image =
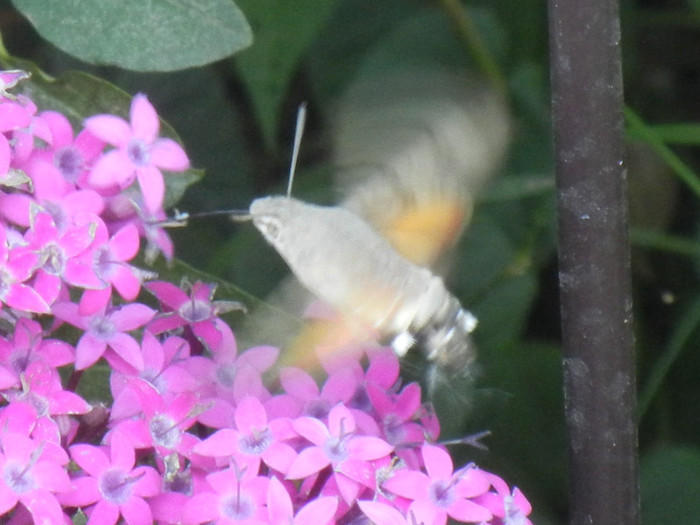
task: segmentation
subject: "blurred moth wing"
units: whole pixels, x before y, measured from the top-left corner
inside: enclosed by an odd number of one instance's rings
[[[455,244],[471,218],[476,197],[502,162],[510,139],[510,122],[507,107],[502,97],[487,86],[450,71],[436,69],[406,70],[388,75],[380,82],[376,80],[358,82],[352,85],[338,106],[333,135],[337,184],[346,196],[341,204],[369,222],[404,256],[423,266],[434,266]]]

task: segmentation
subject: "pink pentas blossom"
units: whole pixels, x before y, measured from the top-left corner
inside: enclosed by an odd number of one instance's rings
[[[148,466],[136,466],[134,449],[129,440],[121,436],[113,436],[108,448],[82,444],[77,444],[70,447],[71,457],[86,475],[73,478],[71,490],[61,496],[62,503],[68,506],[85,507],[91,523],[116,524],[121,515],[128,524],[149,524],[153,521],[150,507],[144,498],[152,497],[160,491],[161,479],[156,470]]]
[[[383,485],[383,489],[412,500],[408,510],[421,515],[427,515],[438,525],[446,525],[448,516],[461,522],[478,523],[491,520],[492,514],[488,509],[471,500],[487,492],[490,486],[488,478],[478,469],[471,467],[464,468],[454,472],[451,458],[444,448],[435,445],[423,444],[421,451],[426,473],[407,468],[395,472]]]
[[[18,101],[23,105],[30,117],[30,123],[26,126],[21,126],[16,128],[12,131],[11,142],[13,146],[13,159],[12,166],[23,171],[27,162],[32,156],[36,150],[36,146],[40,144],[51,144],[53,139],[47,123],[40,116],[36,115],[37,111],[37,106],[29,99],[23,96],[19,96]]]
[[[511,491],[505,481],[495,474],[489,473],[484,473],[490,482],[495,491],[490,491],[475,498],[475,501],[489,509],[500,525],[532,525],[532,522],[526,517],[532,512],[532,506],[522,492],[516,487]]]
[[[80,310],[82,314],[93,313],[100,309],[105,307],[111,298],[112,288],[116,289],[120,296],[127,301],[133,301],[138,295],[143,277],[148,275],[127,263],[137,255],[140,243],[137,229],[132,225],[126,225],[110,237],[104,222],[100,221],[95,228],[93,250],[81,257],[81,263],[90,265],[102,284],[100,288],[90,288],[85,291],[80,302]]]
[[[161,303],[165,312],[157,318],[150,324],[149,329],[156,334],[183,326],[189,326],[196,337],[210,350],[215,352],[220,349],[224,339],[222,333],[227,327],[222,326],[222,322],[217,316],[230,311],[244,308],[237,301],[214,301],[213,297],[217,286],[199,281],[191,285],[185,284],[189,293],[171,283],[163,281],[152,281],[145,286]]]
[[[78,305],[74,303],[58,303],[53,306],[53,313],[56,317],[69,323],[85,331],[76,347],[76,369],[81,370],[93,365],[109,348],[119,356],[138,370],[142,369],[145,364],[140,350],[140,346],[128,332],[144,326],[155,314],[154,310],[142,304],[134,303],[108,309],[104,308],[88,317],[80,314]],[[110,356],[108,352],[105,356],[108,360]]]
[[[0,225],[0,302],[18,310],[33,313],[49,313],[49,306],[39,293],[26,283],[33,274],[38,262],[38,256],[25,246],[13,244],[8,237],[8,229]]]
[[[139,94],[133,98],[129,122],[113,115],[97,115],[86,120],[85,126],[93,135],[118,148],[105,154],[95,165],[88,180],[96,188],[116,193],[115,190],[124,189],[131,185],[134,179],[138,179],[144,201],[148,210],[157,211],[162,207],[165,191],[163,176],[160,169],[171,171],[185,171],[189,166],[189,161],[183,149],[172,139],[158,137],[160,123],[157,114],[145,95]]]
[[[161,394],[197,391],[200,383],[188,370],[186,366],[189,360],[189,344],[182,338],[175,336],[169,336],[162,341],[146,330],[142,334],[141,350],[144,360],[144,368],[140,371],[135,369],[131,364],[114,360],[113,372],[110,379],[112,395],[116,399],[125,383],[137,375],[141,379],[147,382]]]
[[[71,485],[65,466],[69,458],[61,447],[53,443],[33,439],[22,434],[0,430],[0,516],[4,515],[20,503],[29,511],[35,523],[63,523],[63,514],[56,494],[67,492]]]
[[[158,454],[165,456],[172,452],[177,452],[186,457],[190,456],[192,449],[198,441],[194,436],[186,432],[196,421],[194,416],[204,408],[198,406],[198,398],[194,392],[186,392],[178,394],[160,394],[149,384],[139,379],[134,378],[120,392],[119,398],[115,399],[111,416],[113,427],[118,430],[117,436],[130,440],[136,449],[154,448]],[[126,408],[125,401],[130,405]]]
[[[271,468],[284,475],[296,456],[296,451],[284,441],[297,437],[289,420],[281,418],[269,421],[263,405],[257,398],[250,396],[241,401],[236,408],[235,415],[235,429],[231,428],[219,430],[195,447],[194,451],[201,455],[219,457],[233,457],[240,466],[257,472],[260,468],[261,461]]]
[[[97,216],[85,215],[80,222],[67,227],[60,232],[51,215],[41,212],[33,217],[31,228],[25,235],[27,247],[35,252],[38,258],[35,271],[34,288],[50,306],[58,299],[63,284],[85,288],[94,288],[103,286],[102,282],[96,274],[92,267],[84,263],[79,256],[87,251],[93,243],[95,231],[100,220]]]
[[[38,360],[46,363],[52,367],[60,367],[70,363],[74,360],[75,350],[72,346],[65,342],[57,339],[45,339],[43,330],[39,323],[31,319],[24,318],[17,320],[13,332],[6,338],[0,337],[0,390],[12,386],[20,386],[20,374],[26,371],[28,366],[33,362]]]
[[[52,135],[51,147],[39,152],[36,157],[54,168],[66,182],[74,186],[83,186],[87,175],[93,164],[103,151],[105,142],[94,135],[87,129],[82,130],[74,139],[72,126],[66,117],[57,111],[44,111],[39,115],[46,123]]]
[[[330,465],[341,495],[347,503],[352,504],[363,486],[374,487],[374,468],[370,462],[386,456],[393,451],[393,447],[378,437],[357,435],[354,417],[349,409],[342,404],[339,404],[329,412],[327,426],[316,418],[302,417],[295,419],[292,424],[295,431],[309,441],[312,445],[303,449],[291,464],[287,472],[287,479],[300,479],[313,475]]]

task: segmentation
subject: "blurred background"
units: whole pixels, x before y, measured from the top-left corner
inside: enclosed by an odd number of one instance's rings
[[[298,198],[323,205],[342,199],[333,181],[330,134],[337,114],[336,103],[352,82],[380,74],[384,69],[430,64],[461,71],[504,88],[513,125],[511,146],[495,177],[477,199],[476,211],[455,252],[447,280],[450,289],[478,318],[479,378],[456,418],[454,400],[434,399],[438,412],[452,411],[443,421],[444,437],[455,437],[490,429],[487,451],[462,446],[452,450],[457,462],[474,461],[520,487],[534,504],[533,522],[543,525],[565,523],[567,504],[566,448],[561,378],[556,248],[556,225],[550,117],[546,3],[542,0],[508,0],[467,2],[402,0],[298,0],[294,2],[248,0],[236,2],[251,23],[255,39],[253,46],[232,58],[200,68],[170,73],[133,73],[116,68],[88,66],[46,43],[8,1],[0,0],[0,31],[11,55],[29,59],[54,76],[72,68],[93,72],[130,93],[146,92],[163,118],[177,130],[195,167],[206,171],[202,180],[189,189],[177,207],[192,213],[227,208],[246,208],[254,197],[285,192],[296,111],[301,102],[308,102],[309,116],[293,193]],[[700,0],[622,0],[621,5],[626,104],[641,120],[628,121],[628,161],[640,402],[640,446],[643,523],[696,524],[700,509],[700,306],[698,194],[691,189],[699,163],[700,123]],[[263,300],[287,272],[286,265],[251,225],[235,225],[224,218],[209,218],[172,231],[178,258]],[[483,49],[464,34],[470,27]]]

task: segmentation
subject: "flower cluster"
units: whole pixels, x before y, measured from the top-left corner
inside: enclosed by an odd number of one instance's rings
[[[274,370],[279,350],[264,345],[239,353],[233,332],[219,317],[239,304],[213,300],[214,286],[199,282],[182,288],[163,281],[143,282],[150,275],[130,264],[141,248],[141,239],[170,258],[173,246],[156,221],[163,218],[164,171],[180,171],[189,167],[185,153],[173,140],[158,138],[159,119],[144,95],[133,98],[130,122],[108,114],[88,118],[77,136],[65,116],[53,111],[40,112],[28,98],[12,95],[9,90],[26,74],[16,71],[0,72],[0,415],[0,515],[4,524],[69,523],[78,515],[87,515],[88,523],[169,524],[409,524],[444,525],[449,518],[458,522],[527,525],[530,506],[525,496],[498,477],[471,464],[455,469],[445,447],[438,443],[439,423],[417,384],[401,384],[398,359],[389,349],[365,349],[367,367],[350,358],[328,370],[321,387],[306,371],[290,367]],[[110,405],[95,402],[78,393],[86,377],[97,377],[108,373]],[[136,302],[143,287],[158,300],[158,309]]]

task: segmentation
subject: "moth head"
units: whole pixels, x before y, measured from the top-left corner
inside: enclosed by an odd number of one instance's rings
[[[257,229],[261,232],[268,242],[274,245],[278,244],[281,240],[285,230],[284,226],[289,223],[291,213],[292,199],[288,197],[278,196],[269,196],[256,199],[251,203],[249,210],[253,223]]]

